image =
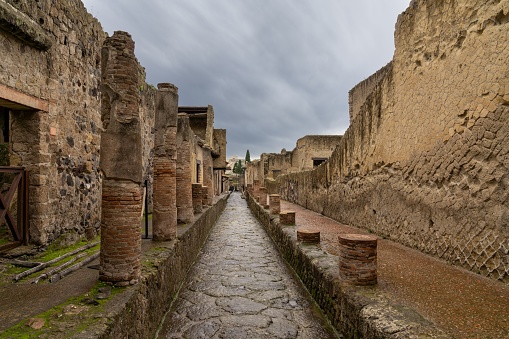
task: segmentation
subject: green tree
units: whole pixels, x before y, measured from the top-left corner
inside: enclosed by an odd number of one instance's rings
[[[242,164],[241,160],[238,160],[234,165],[233,169],[233,173],[238,174],[242,174]]]
[[[250,162],[251,161],[250,159],[250,155],[249,148],[246,153],[245,158],[246,163]]]

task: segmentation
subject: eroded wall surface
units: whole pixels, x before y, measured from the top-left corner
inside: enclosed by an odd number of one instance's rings
[[[300,171],[310,170],[314,168],[313,159],[328,159],[341,140],[342,136],[338,135],[308,135],[298,140],[292,154],[293,154],[292,159],[293,168],[297,168]]]
[[[100,108],[100,52],[105,34],[96,19],[89,15],[80,1],[7,1],[49,36],[52,44],[47,50],[39,49],[14,36],[12,32],[4,31],[0,32],[0,55],[2,55],[0,83],[15,90],[49,102],[49,111],[11,111],[10,161],[12,166],[25,166],[30,172],[30,235],[33,242],[43,244],[55,239],[65,232],[70,240],[83,236],[86,229],[99,230],[100,212],[95,206],[100,203],[99,154],[101,121]]]
[[[509,1],[420,1],[411,1],[410,7],[398,18],[395,34],[396,49],[393,61],[362,104],[354,103],[359,108],[340,144],[327,163],[310,172],[291,174],[277,179],[283,197],[346,223],[363,228],[489,277],[509,282],[509,203],[508,199],[509,135],[509,65]]]
[[[92,236],[98,233],[100,226],[101,176],[99,166],[99,153],[102,125],[100,108],[101,50],[106,34],[97,20],[87,12],[81,1],[21,0],[8,0],[0,4],[0,23],[4,29],[0,32],[0,53],[2,60],[0,67],[0,84],[16,92],[34,97],[48,104],[48,111],[27,110],[10,112],[10,166],[22,166],[30,170],[30,241],[37,244],[47,244],[59,238],[70,244],[87,234]],[[153,145],[153,129],[155,89],[146,84],[144,69],[140,66],[138,81],[140,108],[143,130],[143,176],[150,179],[152,175],[150,158]]]

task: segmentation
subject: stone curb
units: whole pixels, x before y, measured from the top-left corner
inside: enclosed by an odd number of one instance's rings
[[[296,227],[292,226],[283,226],[279,224],[279,216],[270,213],[250,197],[248,203],[252,212],[262,224],[270,236],[283,257],[294,270],[333,326],[341,334],[348,338],[451,338],[414,310],[398,303],[389,295],[381,291],[375,286],[353,286],[344,282],[339,278],[338,257],[324,252],[319,245],[297,243]]]

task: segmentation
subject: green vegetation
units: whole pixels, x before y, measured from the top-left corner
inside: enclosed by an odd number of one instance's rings
[[[61,247],[57,242],[53,243],[45,250],[43,256],[36,260],[42,262],[46,262],[54,259],[67,253],[75,250],[91,242],[97,241],[101,238],[98,236],[91,241],[83,240],[77,243],[70,246],[64,247],[66,248]],[[95,246],[86,250],[89,253],[97,251],[100,246],[99,244]]]
[[[248,149],[245,156],[245,162],[247,163],[251,161],[250,158],[250,154],[249,149]]]
[[[26,324],[27,320],[24,320],[0,334],[0,339],[23,338],[50,338],[54,336],[51,333],[52,329],[58,329],[55,323],[64,322],[73,322],[77,325],[70,328],[66,328],[66,336],[70,338],[74,337],[75,335],[92,326],[103,319],[102,317],[97,317],[97,314],[105,310],[105,305],[112,297],[125,290],[127,287],[119,287],[107,285],[106,283],[98,282],[89,293],[72,298],[63,303],[48,310],[34,317],[39,318],[44,320],[45,324],[41,329],[37,330],[32,328]],[[84,301],[88,299],[92,299],[99,293],[99,289],[107,286],[111,287],[111,295],[105,299],[94,299],[97,305],[87,305]],[[72,305],[76,305],[85,308],[77,314],[66,314],[64,309]]]
[[[243,171],[242,164],[241,160],[238,160],[234,165],[233,169],[233,173],[238,174],[242,174]]]

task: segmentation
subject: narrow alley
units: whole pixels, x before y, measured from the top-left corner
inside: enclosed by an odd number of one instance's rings
[[[187,283],[183,287],[173,308],[166,316],[159,330],[158,338],[333,338],[334,334],[318,311],[317,307],[280,257],[272,242],[256,219],[252,216],[240,194],[234,192],[229,199],[225,210],[219,219],[190,274]]]

